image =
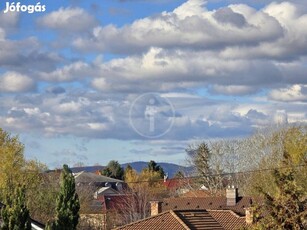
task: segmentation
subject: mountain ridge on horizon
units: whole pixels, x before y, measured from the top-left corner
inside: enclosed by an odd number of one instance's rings
[[[155,162],[162,167],[165,173],[167,173],[169,178],[172,178],[178,171],[189,172],[191,171],[191,167],[184,166],[172,163],[164,162]],[[76,173],[81,171],[90,172],[95,172],[102,169],[107,166],[98,165],[94,165],[92,166],[84,166],[72,167],[70,168],[73,173]],[[120,164],[124,169],[129,165],[138,172],[141,172],[143,168],[147,168],[148,162],[144,161],[133,161],[135,162],[131,162]]]

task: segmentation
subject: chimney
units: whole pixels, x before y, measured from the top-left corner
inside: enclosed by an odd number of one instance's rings
[[[248,224],[252,224],[253,222],[253,211],[251,207],[247,208],[245,208],[245,213],[246,223]]]
[[[151,201],[150,204],[151,210],[150,208],[151,212],[151,216],[157,215],[158,214],[162,212],[162,202],[160,201]]]
[[[238,193],[238,189],[233,186],[231,187],[229,186],[226,190],[226,196],[227,202],[227,206],[235,206],[237,201]]]

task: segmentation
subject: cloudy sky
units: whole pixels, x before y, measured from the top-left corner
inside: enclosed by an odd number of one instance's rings
[[[248,135],[256,129],[281,123],[294,123],[307,122],[307,4],[303,1],[290,1],[196,0],[109,0],[85,1],[77,0],[65,1],[43,0],[47,11],[30,14],[23,12],[4,13],[6,1],[0,2],[0,127],[19,136],[26,147],[26,158],[37,159],[54,168],[64,163],[105,164],[110,160],[115,159],[122,163],[139,160],[152,160],[184,164],[186,146],[196,141],[223,138],[234,138]],[[37,0],[21,1],[22,4],[36,4]]]

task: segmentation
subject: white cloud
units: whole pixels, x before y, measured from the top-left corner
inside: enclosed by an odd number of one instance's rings
[[[9,31],[16,29],[16,28],[18,25],[20,17],[20,13],[18,12],[11,12],[7,14],[3,13],[3,11],[1,11],[0,14],[0,28],[2,28]]]
[[[39,74],[41,79],[46,81],[57,82],[64,82],[77,80],[81,78],[84,78],[87,73],[88,70],[89,72],[89,65],[84,62],[78,61],[73,63],[72,63],[61,68],[59,68],[51,72],[42,72]]]
[[[74,8],[69,8],[71,7],[65,8],[62,7],[58,10],[50,13],[44,16],[38,20],[38,24],[44,27],[46,27],[52,29],[58,30],[64,33],[73,32],[82,32],[87,31],[94,26],[95,26],[96,22],[95,18],[86,12],[84,9],[76,7]]]
[[[219,58],[211,52],[182,51],[178,50],[174,51],[170,51],[159,48],[152,48],[141,56],[133,56],[125,58],[112,60],[108,62],[95,63],[96,73],[96,78],[92,82],[93,87],[104,92],[137,92],[156,91],[160,92],[197,87],[207,87],[211,84],[216,92],[228,95],[242,95],[255,93],[261,86],[275,83],[277,81],[281,81],[281,74],[277,66],[272,62],[263,61],[257,60],[253,61],[247,60],[225,59]],[[230,81],[232,85],[229,86]]]
[[[235,6],[218,11],[213,10],[209,11],[203,7],[206,1],[200,0],[190,0],[179,7],[172,12],[164,12],[157,16],[140,19],[135,21],[131,24],[120,28],[110,25],[103,27],[95,27],[90,38],[85,37],[75,40],[74,45],[82,50],[109,51],[117,53],[128,53],[146,50],[151,47],[172,48],[206,49],[222,49],[229,46],[254,46],[264,42],[274,42],[283,36],[283,31],[281,26],[277,20],[266,13],[261,11],[253,11],[246,7],[241,7],[241,12],[233,12]]]
[[[7,72],[1,76],[0,77],[0,92],[16,93],[21,92],[26,92],[32,90],[35,86],[35,82],[29,77],[25,75],[15,72]]]
[[[257,90],[258,89],[252,86],[233,85],[221,86],[223,85],[214,85],[212,89],[215,93],[227,95],[243,95],[252,94],[256,92]]]
[[[297,102],[295,101],[307,102],[307,85],[301,85],[295,84],[297,85],[293,85],[287,88],[277,89],[272,90],[269,95],[269,98],[273,100],[287,102]]]

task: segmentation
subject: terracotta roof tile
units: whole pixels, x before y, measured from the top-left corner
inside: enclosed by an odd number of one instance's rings
[[[182,211],[174,211],[179,218],[192,230],[223,230],[222,226],[212,217],[208,211],[204,210],[195,210],[187,211],[189,210],[186,210]]]
[[[115,228],[118,230],[168,230],[172,229],[177,230],[186,230],[190,229],[177,217],[175,213],[171,211],[168,211],[151,217],[129,224],[121,227]]]
[[[184,198],[173,198],[165,199],[162,204],[162,211],[173,210],[201,210],[205,209],[209,210],[231,210],[240,215],[245,215],[245,209],[246,207],[250,207],[252,201],[251,197],[238,197],[237,202],[235,206],[227,206],[226,203],[226,197],[196,197],[192,198],[186,197]]]
[[[226,230],[231,230],[240,229],[243,227],[249,226],[246,223],[245,217],[241,217],[234,213],[233,211],[229,210],[208,210],[208,211],[213,218]]]

